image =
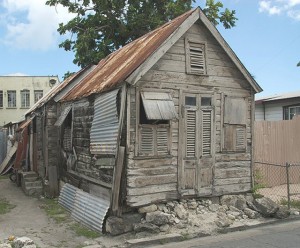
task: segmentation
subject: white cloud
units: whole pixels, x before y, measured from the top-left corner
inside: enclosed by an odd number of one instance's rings
[[[265,12],[269,14],[270,15],[277,15],[284,14],[291,18],[295,19],[300,21],[300,0],[260,0],[259,3],[259,12]]]
[[[57,32],[58,23],[67,21],[74,16],[69,14],[67,10],[61,6],[57,6],[56,8],[45,5],[45,1],[41,0],[4,0],[1,4],[5,11],[5,17],[2,17],[2,23],[5,18],[5,22],[4,24],[6,32],[5,36],[2,40],[5,44],[18,49],[43,50],[47,50],[52,47],[57,46],[57,42],[59,35]]]

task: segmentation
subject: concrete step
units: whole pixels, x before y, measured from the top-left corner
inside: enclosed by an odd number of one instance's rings
[[[25,188],[30,187],[42,187],[43,185],[42,186],[42,182],[41,180],[31,181],[26,181],[25,179],[25,182],[24,180]]]
[[[32,178],[38,178],[38,176],[36,172],[31,171],[29,172],[21,172],[22,177],[25,179],[29,179],[30,180]]]
[[[23,189],[24,193],[29,196],[38,196],[42,195],[43,191],[43,188],[41,187],[28,187],[25,189]]]

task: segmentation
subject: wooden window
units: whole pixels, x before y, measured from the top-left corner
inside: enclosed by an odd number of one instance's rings
[[[205,75],[207,74],[206,69],[205,48],[205,44],[194,41],[187,38],[185,41],[186,51],[186,70],[188,74]]]
[[[202,156],[211,155],[211,149],[212,131],[212,111],[210,110],[202,110]]]
[[[141,96],[139,96],[139,118],[138,131],[139,135],[138,142],[138,156],[162,156],[170,154],[171,139],[170,132],[170,120],[178,117],[176,112],[174,103],[170,94],[161,92],[141,92]]]
[[[34,103],[36,103],[39,99],[43,97],[43,90],[34,90]]]
[[[247,144],[246,143],[246,127],[248,112],[248,105],[247,98],[225,96],[224,103],[224,137],[223,150],[229,152],[245,152]]]
[[[284,107],[284,120],[291,120],[296,116],[300,115],[300,107],[299,105],[297,106],[290,106]]]
[[[196,116],[197,112],[195,110],[191,110],[187,109],[186,112],[186,157],[196,157],[196,120],[197,120]]]
[[[224,151],[235,152],[240,152],[245,151],[246,147],[246,126],[244,125],[237,125],[225,124],[224,129],[224,138],[225,136],[224,143]]]

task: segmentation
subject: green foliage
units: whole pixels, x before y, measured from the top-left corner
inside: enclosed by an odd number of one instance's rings
[[[96,64],[104,57],[135,39],[145,34],[170,20],[191,9],[192,5],[196,0],[98,0],[49,0],[45,3],[50,6],[55,6],[59,4],[67,8],[71,14],[75,12],[76,16],[68,22],[59,24],[58,31],[61,35],[70,34],[71,37],[62,42],[59,46],[67,51],[73,51],[75,55],[74,63],[82,67],[92,64]],[[216,25],[220,22],[227,28],[234,27],[236,19],[235,16],[235,11],[230,11],[226,8],[224,12],[220,12],[223,5],[220,1],[215,3],[214,0],[207,0],[205,12],[209,19]]]
[[[69,215],[69,214],[64,208],[59,205],[57,199],[46,199],[48,198],[43,199],[43,201],[44,204],[40,206],[46,211],[46,213],[49,217],[54,219],[57,223],[61,223],[66,221],[68,219]]]
[[[10,201],[6,200],[8,199],[2,198],[0,200],[0,215],[3,214],[5,214],[9,212],[14,208],[16,207],[16,206],[8,202]]]
[[[71,230],[72,230],[79,236],[84,236],[84,237],[92,239],[97,238],[101,236],[101,234],[88,228],[87,228],[84,226],[78,223],[74,224],[70,226]]]
[[[290,202],[290,206],[291,208],[295,208],[300,209],[300,200],[291,199]],[[280,202],[280,205],[288,205],[288,200],[287,200],[283,198],[282,198]]]
[[[263,195],[259,194],[259,189],[267,187],[266,186],[266,184],[264,182],[264,178],[260,170],[258,169],[257,168],[254,172],[254,185],[252,189],[253,197],[255,198],[259,198],[263,197]]]

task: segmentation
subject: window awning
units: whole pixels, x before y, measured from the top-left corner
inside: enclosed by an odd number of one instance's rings
[[[141,92],[142,100],[146,115],[147,119],[150,120],[166,120],[177,119],[178,117],[175,107],[174,103],[170,94],[169,93],[159,92]]]
[[[59,117],[55,123],[54,126],[61,126],[65,120],[70,111],[72,107],[70,104],[69,106],[68,106],[64,109]]]

